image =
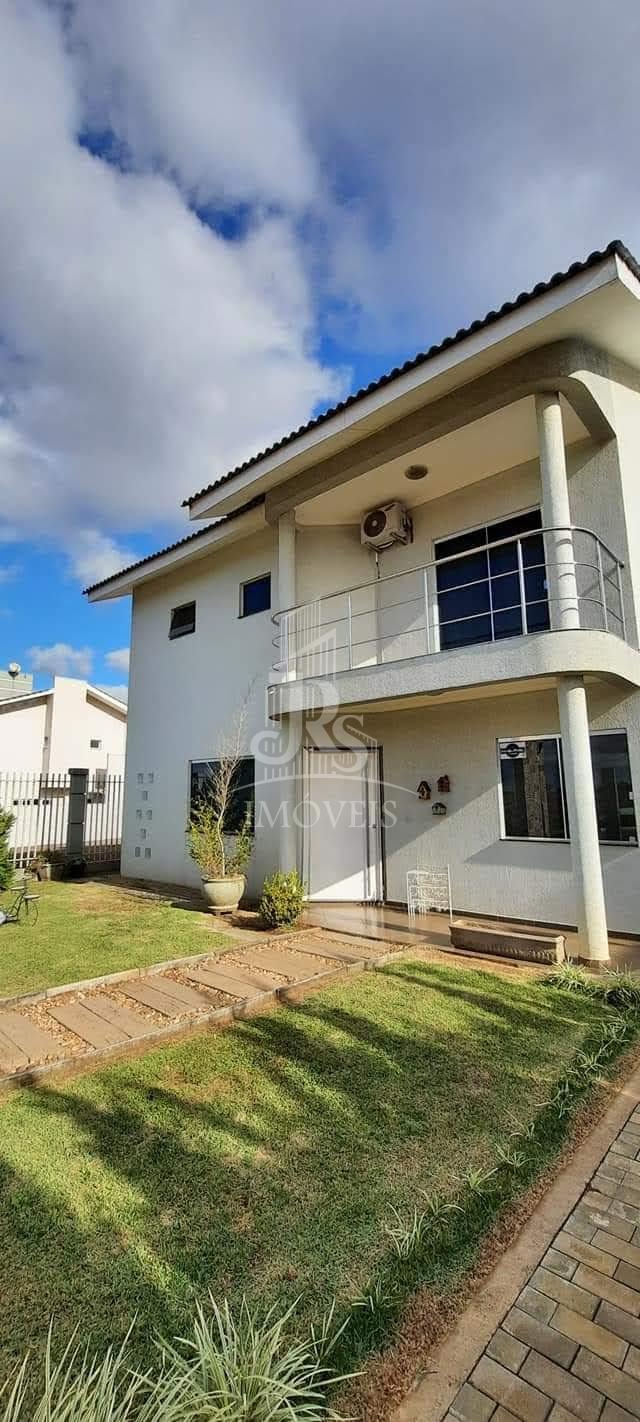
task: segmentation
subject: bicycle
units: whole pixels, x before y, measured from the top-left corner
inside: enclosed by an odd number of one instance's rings
[[[17,888],[15,896],[10,905],[5,909],[0,908],[0,925],[8,923],[22,923],[33,927],[38,919],[38,902],[40,895],[27,893],[28,886],[25,880]]]

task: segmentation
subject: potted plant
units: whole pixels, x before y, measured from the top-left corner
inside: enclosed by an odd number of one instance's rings
[[[209,781],[206,791],[193,807],[187,831],[187,841],[189,853],[201,872],[203,894],[213,913],[232,913],[237,909],[245,888],[245,871],[253,846],[253,828],[249,809],[237,823],[237,779],[242,758],[241,749],[243,729],[242,717],[239,717],[233,735],[221,744],[217,757],[211,764]]]

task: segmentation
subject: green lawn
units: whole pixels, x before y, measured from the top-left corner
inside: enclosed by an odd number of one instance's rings
[[[194,1297],[208,1290],[237,1302],[243,1292],[263,1305],[300,1296],[303,1316],[317,1319],[335,1293],[343,1306],[393,1253],[385,1229],[393,1207],[406,1212],[423,1199],[419,1191],[452,1191],[458,1175],[470,1167],[497,1164],[497,1147],[508,1135],[514,1116],[529,1121],[548,1081],[560,1077],[603,1009],[535,981],[419,962],[400,962],[317,993],[298,1007],[278,1010],[90,1074],[9,1096],[0,1108],[0,1225],[5,1301],[0,1339],[0,1378],[27,1347],[41,1351],[51,1313],[59,1336],[66,1336],[78,1322],[100,1347],[123,1334],[135,1313],[135,1355],[142,1361],[153,1357],[153,1333],[169,1334],[183,1324]],[[487,1198],[472,1215],[471,1234],[434,1270],[441,1284],[465,1267],[497,1207]],[[565,1123],[543,1144],[537,1170],[557,1147]],[[123,925],[122,952],[137,941],[129,926]]]
[[[0,998],[174,958],[227,947],[231,941],[215,931],[215,919],[205,911],[201,913],[139,897],[123,889],[115,882],[103,881],[34,883],[32,891],[40,894],[39,917],[36,925],[7,924],[0,927]],[[6,906],[14,895],[10,891],[0,896],[0,903]]]

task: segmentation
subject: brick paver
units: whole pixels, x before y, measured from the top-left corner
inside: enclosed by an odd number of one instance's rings
[[[445,1422],[580,1422],[640,1422],[640,1111],[637,1107],[600,1164],[578,1204],[569,1215],[527,1283],[513,1303],[449,1409]]]

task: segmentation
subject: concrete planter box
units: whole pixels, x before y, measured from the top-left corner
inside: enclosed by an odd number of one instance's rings
[[[450,927],[451,946],[480,953],[547,964],[561,963],[565,957],[565,939],[563,934],[553,935],[548,933],[520,932],[485,923],[481,924],[463,920],[455,920]]]

